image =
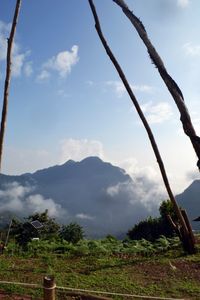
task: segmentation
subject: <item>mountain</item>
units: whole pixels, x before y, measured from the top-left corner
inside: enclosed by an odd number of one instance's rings
[[[60,223],[65,224],[72,222],[77,222],[84,227],[86,236],[95,237],[100,237],[110,234],[121,237],[138,222],[150,215],[154,216],[158,214],[158,208],[161,201],[167,198],[160,192],[159,185],[144,175],[136,177],[133,179],[122,169],[107,162],[104,162],[97,157],[88,157],[79,162],[70,160],[63,164],[36,171],[35,173],[28,173],[17,176],[13,176],[0,174],[0,225],[6,222],[10,215],[16,214],[20,218],[31,214],[35,212],[42,212],[48,208],[49,215],[56,218]],[[179,204],[187,210],[190,220],[192,220],[200,215],[200,203],[199,199],[200,189],[200,181],[194,181],[184,192],[176,197]],[[191,222],[194,228],[199,229],[200,222]]]
[[[69,160],[64,164],[37,171],[34,173],[28,173],[18,176],[0,175],[0,212],[5,212],[10,211],[21,217],[34,212],[48,209],[50,216],[54,216],[62,223],[68,223],[72,221],[76,221],[83,226],[87,235],[91,236],[100,237],[110,233],[119,237],[123,235],[137,222],[150,214],[150,210],[140,201],[136,191],[135,184],[131,178],[124,170],[109,163],[103,161],[97,157],[89,157],[79,162]]]
[[[192,225],[193,229],[198,230],[200,230],[200,222],[194,222],[193,220],[200,216],[200,180],[196,180],[192,182],[192,183],[185,191],[177,196],[176,197],[177,201],[182,208],[186,209],[187,213]]]

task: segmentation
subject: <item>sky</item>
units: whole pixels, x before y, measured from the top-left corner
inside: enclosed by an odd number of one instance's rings
[[[84,0],[44,0],[40,1],[22,1],[13,52],[12,76],[9,100],[9,107],[3,155],[2,174],[22,174],[65,162],[70,159],[79,161],[88,156],[97,156],[125,169],[132,177],[145,175],[163,186],[156,160],[146,133],[125,90],[96,33],[88,1]],[[200,178],[196,165],[197,159],[188,137],[183,134],[179,113],[172,98],[148,56],[146,49],[133,27],[117,5],[112,0],[94,0],[104,34],[126,75],[152,129],[163,159],[172,189],[176,193],[182,192],[194,178]],[[200,90],[199,80],[200,60],[200,23],[199,18],[200,0],[126,0],[129,7],[143,22],[151,40],[162,58],[168,71],[181,88],[197,134],[200,134],[200,104],[199,100]],[[15,1],[0,0],[0,105],[2,106],[5,71],[6,47],[15,6]]]

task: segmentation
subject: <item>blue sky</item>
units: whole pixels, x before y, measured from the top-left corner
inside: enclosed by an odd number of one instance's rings
[[[158,167],[146,134],[113,66],[109,60],[101,44],[94,27],[94,22],[87,0],[78,0],[40,1],[22,1],[13,54],[13,72],[9,102],[9,109],[5,141],[2,172],[8,174],[19,174],[62,163],[69,159],[79,160],[90,155],[98,155],[103,159],[125,168],[132,175],[144,174],[161,183]],[[123,68],[153,130],[166,166],[174,192],[182,191],[198,173],[195,165],[197,160],[189,140],[183,133],[177,109],[170,95],[161,80],[156,69],[151,63],[145,48],[131,24],[112,0],[96,0],[95,2],[104,34]],[[200,31],[199,16],[200,4],[199,0],[126,0],[129,6],[143,22],[153,43],[162,57],[169,72],[177,82],[182,90],[196,130],[200,134],[199,100],[200,90],[199,80],[200,60]],[[0,104],[2,104],[5,69],[6,37],[8,37],[14,9],[14,1],[1,0],[0,21],[0,80],[1,96]]]

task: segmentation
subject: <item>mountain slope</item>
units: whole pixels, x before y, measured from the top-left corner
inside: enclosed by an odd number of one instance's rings
[[[47,208],[50,215],[55,217],[63,223],[68,223],[74,220],[84,226],[86,234],[97,237],[108,234],[113,234],[119,236],[126,233],[128,229],[141,219],[146,217],[150,214],[150,210],[146,206],[139,198],[136,187],[130,176],[126,174],[124,170],[120,168],[104,162],[97,157],[89,157],[79,162],[69,161],[62,165],[40,170],[32,174],[28,173],[20,176],[14,176],[0,175],[0,212],[9,211],[14,212],[20,216],[26,215],[38,211],[43,211]],[[155,210],[155,204],[151,207]]]
[[[192,226],[195,230],[200,230],[200,222],[193,222],[193,220],[199,216],[200,216],[200,180],[195,180],[185,191],[177,196],[176,197],[177,200],[180,206],[186,209],[188,216],[191,222]]]
[[[122,236],[136,223],[150,215],[154,216],[158,214],[159,203],[167,198],[159,190],[159,186],[154,183],[147,178],[141,176],[132,180],[130,176],[126,174],[124,170],[103,161],[97,157],[89,157],[79,162],[69,160],[64,164],[51,167],[31,173],[23,174],[19,176],[11,176],[0,174],[0,212],[2,216],[15,214],[21,217],[26,216],[35,212],[41,212],[48,208],[50,216],[54,217],[62,223],[77,222],[83,226],[87,235],[94,237],[100,237],[108,234],[112,234],[118,236]],[[200,215],[200,203],[199,199],[200,191],[200,181],[194,181],[184,192],[176,197],[180,205],[186,209],[191,221]],[[192,222],[193,228],[200,229],[200,222]],[[4,216],[0,223],[4,222],[5,218]]]

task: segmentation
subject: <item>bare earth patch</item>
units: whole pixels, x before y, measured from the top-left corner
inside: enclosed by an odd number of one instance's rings
[[[3,291],[0,291],[0,300],[32,300],[32,297],[24,295],[23,296],[21,295],[17,295],[9,294]]]

